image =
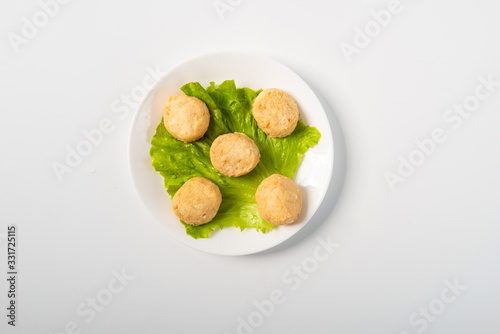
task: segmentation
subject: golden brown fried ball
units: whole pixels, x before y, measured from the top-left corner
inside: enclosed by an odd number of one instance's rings
[[[176,216],[186,223],[195,226],[207,223],[213,219],[217,213],[221,203],[222,199],[221,193],[217,185],[205,178],[201,177],[195,177],[190,179],[181,186],[175,194],[172,200],[172,204],[173,210]]]
[[[234,177],[240,176],[248,173],[254,169],[260,160],[260,152],[253,140],[243,133],[230,133],[221,135],[215,139],[210,148],[210,158],[213,165],[219,172],[227,176]]]
[[[287,136],[293,132],[299,119],[299,110],[296,102],[290,95],[279,89],[273,88],[263,90],[254,100],[253,103],[252,112],[258,126],[270,137],[275,137],[279,138]]]
[[[189,96],[184,94],[176,94],[171,96],[167,99],[163,114],[164,123],[165,127],[170,134],[177,139],[187,143],[194,141],[200,138],[204,135],[208,128],[210,120],[210,113],[205,103],[198,98]]]
[[[280,174],[273,174],[261,182],[257,189],[255,196],[258,210],[263,219],[271,223],[278,225],[285,225],[290,224],[297,220],[300,214],[302,206],[302,197],[299,189],[296,183],[291,179]]]

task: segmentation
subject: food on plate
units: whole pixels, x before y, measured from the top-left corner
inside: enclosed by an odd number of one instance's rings
[[[258,210],[261,216],[267,221],[277,225],[287,225],[296,221],[300,214],[302,207],[302,198],[300,190],[296,183],[291,179],[280,174],[273,174],[262,181],[258,187],[255,196]]]
[[[235,177],[247,174],[254,169],[259,162],[260,158],[260,153],[258,148],[254,141],[246,135],[242,133],[229,133],[218,136],[211,145],[210,152],[210,158],[213,165],[219,172],[227,176]]]
[[[253,107],[252,112],[257,124],[268,136],[278,138],[286,137],[292,133],[296,127],[299,119],[299,110],[296,102],[288,93],[276,88],[271,88],[263,90],[253,101]]]
[[[200,177],[194,177],[185,182],[177,191],[173,197],[172,202],[172,208],[177,217],[178,217],[187,224],[193,225],[195,226],[207,223],[213,219],[218,212],[222,199],[221,193],[218,186],[206,178]]]
[[[171,135],[177,139],[187,143],[197,140],[204,135],[208,128],[210,120],[210,113],[205,103],[199,99],[185,94],[176,94],[169,97],[166,102],[163,113],[163,119],[165,127]]]
[[[207,223],[195,226],[188,224],[181,219],[188,235],[194,238],[208,238],[216,230],[233,227],[243,230],[249,228],[265,233],[275,229],[276,225],[265,220],[259,213],[255,196],[258,185],[270,175],[278,173],[289,178],[293,178],[306,152],[320,141],[321,134],[317,129],[299,120],[293,133],[284,138],[271,138],[259,128],[252,114],[252,103],[261,91],[248,88],[238,88],[233,80],[227,80],[218,85],[212,82],[206,89],[197,82],[192,82],[180,87],[186,95],[195,97],[203,101],[208,107],[210,114],[210,124],[204,136],[196,141],[186,144],[176,139],[165,128],[161,122],[158,126],[156,132],[152,139],[152,146],[150,152],[153,167],[164,177],[164,185],[171,198],[185,182],[195,177],[206,177],[219,187],[222,197],[218,213]],[[219,136],[228,133],[243,133],[253,140],[260,152],[260,160],[251,173],[237,177],[229,177],[217,171],[210,160],[210,147]]]

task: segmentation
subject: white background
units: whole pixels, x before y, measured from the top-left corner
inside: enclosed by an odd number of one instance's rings
[[[371,12],[386,9],[389,1],[232,1],[234,9],[219,16],[211,0],[167,1],[69,1],[35,34],[16,49],[9,40],[9,33],[22,34],[23,25],[42,9],[36,1],[0,3],[0,113],[0,242],[2,277],[6,274],[6,229],[8,224],[18,224],[18,315],[16,329],[6,325],[7,281],[0,279],[1,333],[63,333],[72,322],[79,327],[66,333],[404,333],[500,333],[500,269],[500,208],[500,87],[454,130],[443,118],[445,111],[474,93],[480,75],[500,81],[499,5],[497,1],[401,0],[402,11],[348,62],[340,47],[343,42],[353,44],[357,26],[362,29],[373,19]],[[132,112],[121,120],[113,110],[113,103],[142,83],[149,67],[167,70],[188,59],[208,52],[225,50],[248,51],[272,57],[293,69],[317,92],[327,112],[335,136],[336,162],[333,181],[324,203],[312,221],[298,235],[275,249],[254,255],[238,257],[215,256],[197,251],[176,242],[144,209],[133,188],[127,162],[127,143]],[[400,155],[407,158],[417,147],[413,141],[429,138],[434,128],[442,128],[448,138],[404,181],[391,190],[383,174],[397,171]],[[111,119],[115,127],[72,172],[65,173],[60,183],[52,167],[53,161],[64,162],[67,150],[85,138],[81,131],[95,129],[104,118]],[[311,262],[319,238],[340,244],[338,249],[316,267],[294,292],[282,278],[293,266]],[[104,296],[115,270],[134,277],[91,321],[77,312],[78,306],[99,295]],[[285,300],[255,327],[239,327],[238,319],[258,318],[255,303],[266,300],[274,289],[284,292]],[[439,302],[446,280],[467,287],[450,304]],[[445,305],[426,327],[409,322],[409,318],[424,319],[417,313],[430,305]]]

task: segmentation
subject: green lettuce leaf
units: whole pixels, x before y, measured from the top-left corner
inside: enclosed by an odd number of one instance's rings
[[[273,229],[274,225],[260,218],[254,196],[257,187],[264,178],[277,173],[293,178],[305,152],[318,143],[321,135],[315,127],[307,126],[301,119],[292,134],[284,138],[270,138],[258,127],[251,113],[252,102],[261,90],[255,91],[249,88],[236,88],[234,80],[227,80],[217,86],[212,82],[206,89],[196,82],[186,84],[181,89],[185,94],[199,98],[207,104],[211,115],[210,125],[204,137],[192,143],[185,143],[172,137],[165,128],[162,121],[158,126],[153,138],[150,152],[153,167],[164,177],[164,185],[170,197],[190,178],[198,176],[207,178],[217,184],[222,194],[222,203],[218,212],[214,219],[205,225],[193,226],[184,223],[187,234],[195,238],[208,238],[211,232],[229,226],[237,227],[241,229],[252,228],[265,233]],[[261,153],[261,160],[254,170],[248,174],[238,177],[227,177],[217,171],[211,164],[209,153],[211,144],[219,135],[232,132],[244,133],[254,140]]]

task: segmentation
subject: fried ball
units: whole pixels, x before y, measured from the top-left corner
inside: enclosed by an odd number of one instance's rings
[[[217,185],[205,178],[201,177],[195,177],[190,179],[181,186],[175,194],[172,200],[172,204],[173,210],[176,216],[186,223],[195,226],[207,223],[213,219],[217,213],[222,201],[221,193]]]
[[[248,173],[254,169],[260,160],[260,152],[254,141],[245,134],[235,132],[221,135],[215,139],[210,148],[210,158],[213,165],[219,172],[227,176],[234,177],[240,176]]]
[[[252,112],[259,128],[261,129],[270,137],[280,138],[285,137],[292,133],[296,127],[299,117],[299,110],[296,102],[290,95],[279,89],[272,88],[263,90],[255,99],[254,98]]]
[[[194,141],[200,138],[204,135],[208,128],[210,120],[210,113],[205,103],[198,98],[189,96],[184,94],[176,94],[171,96],[167,99],[163,114],[164,123],[165,127],[170,134],[177,139],[187,143]]]
[[[257,189],[255,196],[258,210],[262,218],[271,223],[278,225],[285,225],[290,224],[297,220],[300,214],[302,206],[302,197],[299,189],[296,183],[291,179],[280,174],[273,174],[261,182]]]

